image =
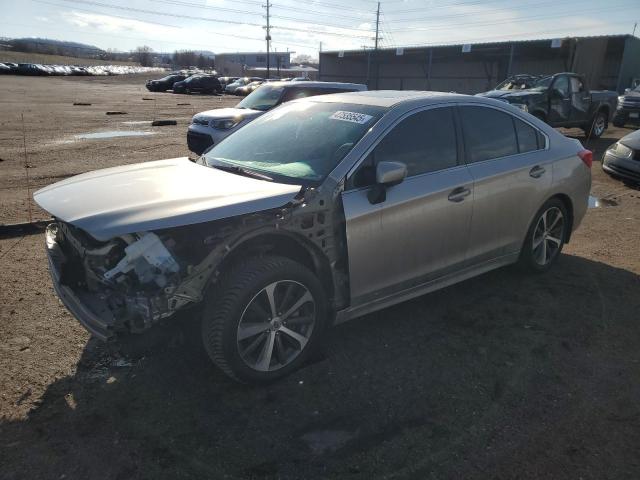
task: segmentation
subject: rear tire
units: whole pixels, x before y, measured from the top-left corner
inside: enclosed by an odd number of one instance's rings
[[[520,255],[519,264],[526,270],[532,272],[546,272],[557,261],[568,235],[569,217],[564,203],[556,198],[551,198],[541,207],[535,216],[526,236]]]
[[[287,375],[302,366],[316,351],[321,344],[328,321],[327,299],[322,285],[316,276],[304,266],[287,258],[277,256],[251,257],[236,265],[212,288],[204,309],[202,327],[204,345],[211,359],[225,374],[238,381],[248,383],[268,383]]]

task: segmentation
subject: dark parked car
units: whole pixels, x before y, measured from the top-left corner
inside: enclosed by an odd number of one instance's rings
[[[188,74],[170,74],[160,79],[154,80],[148,80],[146,83],[146,87],[149,91],[154,92],[161,92],[169,90],[173,88],[176,82],[180,82],[188,78]]]
[[[47,73],[41,65],[29,63],[18,63],[17,73],[23,75],[46,75]]]
[[[173,93],[184,93],[188,94],[197,92],[202,93],[207,93],[211,94],[216,93],[222,93],[223,89],[221,84],[217,77],[210,75],[194,75],[184,80],[173,84]]]
[[[529,88],[514,90],[501,91],[495,90],[477,95],[498,99],[509,103],[531,114],[554,127],[577,127],[583,129],[586,135],[595,138],[599,138],[607,128],[609,121],[616,109],[617,99],[617,93],[612,91],[589,91],[583,78],[579,75],[572,73],[559,73],[538,79]]]
[[[628,182],[640,184],[640,130],[636,130],[622,138],[614,144],[605,152],[602,163],[602,167],[605,172],[616,178],[620,178]]]
[[[622,127],[628,123],[636,124],[640,123],[640,86],[637,86],[632,89],[626,89],[624,95],[618,97],[618,105],[613,120],[613,124],[618,127]]]

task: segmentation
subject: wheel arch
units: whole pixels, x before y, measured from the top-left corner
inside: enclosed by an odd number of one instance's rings
[[[218,265],[217,270],[219,274],[226,272],[239,261],[250,256],[261,256],[267,254],[273,254],[289,258],[301,264],[307,268],[319,278],[325,290],[327,298],[332,298],[335,290],[332,273],[331,266],[325,254],[314,244],[298,234],[284,230],[267,229],[253,232],[237,240],[230,248],[228,252],[222,259]]]
[[[572,234],[573,228],[574,216],[573,203],[568,195],[562,193],[558,193],[548,198],[545,202],[555,198],[559,199],[564,205],[567,212],[568,218],[568,227],[566,233],[565,243],[569,243]]]

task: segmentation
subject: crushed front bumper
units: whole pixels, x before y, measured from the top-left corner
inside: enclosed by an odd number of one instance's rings
[[[106,302],[102,302],[94,295],[74,292],[71,288],[61,283],[63,265],[66,260],[65,255],[56,240],[52,231],[47,227],[46,238],[46,247],[50,272],[55,292],[68,310],[92,335],[104,341],[112,338],[115,334],[116,319],[107,307]]]

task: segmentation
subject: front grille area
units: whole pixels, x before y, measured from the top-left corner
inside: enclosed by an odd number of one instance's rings
[[[214,143],[210,136],[208,135],[196,132],[188,131],[187,137],[187,141],[189,150],[199,155],[200,155]]]

